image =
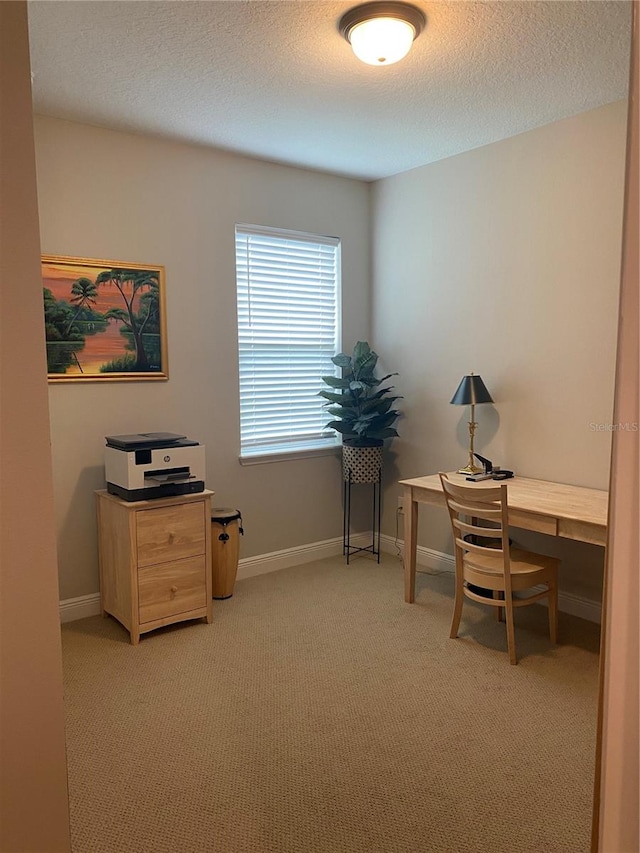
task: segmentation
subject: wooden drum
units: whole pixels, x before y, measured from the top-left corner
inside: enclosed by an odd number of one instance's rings
[[[239,510],[227,508],[213,508],[211,520],[212,526],[212,598],[217,599],[226,599],[232,596],[237,573],[239,554],[239,536],[244,533],[242,526],[242,518]]]

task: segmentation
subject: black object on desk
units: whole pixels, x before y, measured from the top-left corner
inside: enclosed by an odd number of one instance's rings
[[[491,479],[496,480],[503,480],[512,478],[514,475],[514,471],[499,468],[494,469],[492,462],[484,457],[474,452],[474,456],[482,463],[483,469],[482,473],[469,476],[466,477],[467,481],[471,481],[473,482]]]

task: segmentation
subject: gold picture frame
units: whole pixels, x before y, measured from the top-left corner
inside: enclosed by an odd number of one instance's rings
[[[50,255],[42,255],[43,294],[48,377],[49,382],[168,380],[168,370],[165,298],[165,275],[163,266]]]

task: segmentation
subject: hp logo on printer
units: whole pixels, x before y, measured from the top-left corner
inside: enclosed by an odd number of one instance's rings
[[[165,455],[163,461],[167,463],[171,461],[171,457],[169,455]]]

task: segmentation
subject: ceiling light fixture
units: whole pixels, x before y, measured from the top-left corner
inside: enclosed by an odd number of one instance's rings
[[[343,15],[339,23],[340,32],[350,44],[356,56],[362,61],[371,65],[391,65],[406,56],[415,40],[426,24],[426,18],[422,11],[413,5],[403,2],[369,2],[353,8]]]

